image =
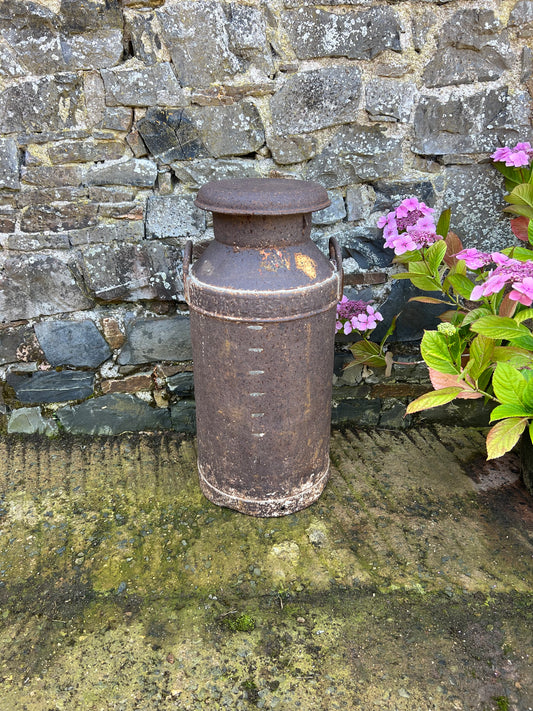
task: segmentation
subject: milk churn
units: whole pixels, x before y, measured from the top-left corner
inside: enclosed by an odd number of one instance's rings
[[[342,265],[338,244],[331,239],[329,261],[310,239],[311,213],[329,206],[328,194],[321,186],[306,181],[283,179],[244,179],[209,182],[199,190],[195,205],[213,212],[214,240],[192,266],[192,242],[186,244],[183,268],[185,296],[190,308],[197,424],[198,468],[202,492],[213,502],[255,516],[282,516],[306,507],[319,497],[328,480],[331,400],[336,304],[342,293]]]

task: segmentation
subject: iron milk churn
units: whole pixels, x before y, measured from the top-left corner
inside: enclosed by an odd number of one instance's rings
[[[190,311],[197,418],[198,466],[201,490],[210,501],[255,516],[282,516],[312,504],[320,495],[329,477],[329,449],[336,304],[342,293],[342,264],[337,242],[331,239],[329,261],[310,239],[311,213],[330,205],[326,190],[314,183],[287,179],[246,179],[209,182],[199,190],[195,205],[213,212],[214,240],[192,266],[192,242],[186,244],[183,268],[185,295]]]

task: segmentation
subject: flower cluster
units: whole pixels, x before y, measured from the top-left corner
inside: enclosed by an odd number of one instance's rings
[[[396,255],[400,255],[406,252],[416,250],[429,246],[442,237],[436,234],[436,227],[432,217],[434,210],[413,197],[404,200],[395,210],[380,218],[377,223],[378,227],[383,228],[383,235],[385,239],[385,246],[394,249]]]
[[[488,276],[483,283],[474,286],[469,299],[475,301],[499,292],[510,284],[511,290],[508,297],[512,300],[517,301],[527,306],[531,306],[533,302],[533,261],[524,262],[509,257],[499,252],[487,253],[481,252],[474,248],[468,248],[454,254],[456,258],[464,261],[469,269],[477,270],[493,263],[497,266],[486,274],[482,271],[481,276]]]
[[[533,156],[533,148],[529,142],[522,142],[515,145],[514,148],[504,147],[498,148],[490,157],[496,162],[504,162],[507,167],[516,167],[529,166]]]
[[[355,330],[364,333],[377,327],[377,323],[383,320],[382,315],[366,302],[349,300],[346,296],[343,296],[341,301],[337,305],[337,310],[336,333],[341,331],[347,335]]]

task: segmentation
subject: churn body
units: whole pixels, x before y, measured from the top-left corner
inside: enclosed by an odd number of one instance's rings
[[[191,267],[192,244],[188,242],[184,263],[185,296],[190,307],[196,405],[199,478],[202,491],[213,502],[254,516],[281,516],[309,506],[322,492],[329,474],[329,451],[331,400],[336,305],[342,291],[342,266],[336,242],[329,246],[334,261],[329,261],[310,239],[311,213],[330,204],[325,190],[316,184],[282,179],[222,180],[202,186],[195,204],[213,212],[214,240]]]

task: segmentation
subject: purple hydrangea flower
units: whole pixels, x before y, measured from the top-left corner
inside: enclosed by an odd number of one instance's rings
[[[527,306],[531,306],[533,302],[533,261],[522,262],[508,257],[500,253],[493,253],[491,257],[492,261],[497,264],[496,268],[489,272],[488,278],[481,284],[476,285],[470,294],[470,299],[474,301],[478,300],[485,296],[489,296],[500,291],[507,285],[512,286],[508,297],[512,300],[517,301]]]
[[[432,215],[434,210],[415,198],[405,198],[396,209],[379,218],[377,223],[378,227],[383,228],[383,235],[385,239],[385,247],[394,249],[395,254],[399,255],[428,246],[441,238],[436,233],[436,229]]]
[[[383,320],[382,315],[372,307],[369,303],[359,300],[358,301],[350,300],[344,295],[341,300],[337,305],[337,311],[336,332],[342,331],[346,336],[355,330],[362,333],[376,328],[378,322]]]

